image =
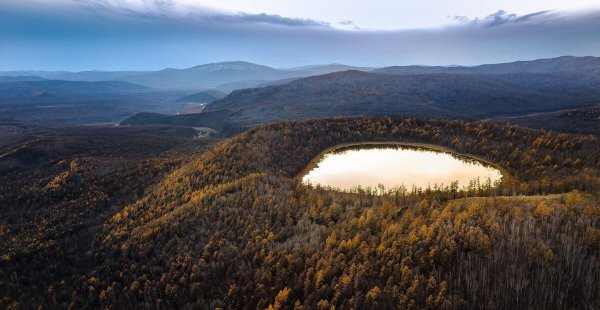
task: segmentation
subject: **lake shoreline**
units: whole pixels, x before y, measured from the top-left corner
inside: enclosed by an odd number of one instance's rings
[[[432,144],[416,142],[388,141],[367,141],[363,142],[350,142],[338,144],[327,148],[322,151],[310,161],[308,165],[292,178],[302,183],[303,177],[307,175],[312,169],[316,168],[323,158],[325,154],[345,148],[357,146],[375,146],[379,145],[384,146],[404,146],[416,148],[421,148],[450,154],[454,156],[464,157],[469,159],[478,161],[496,169],[499,170],[502,176],[501,180],[505,178],[510,178],[510,175],[507,170],[502,167],[498,164],[476,155],[467,154],[459,152],[444,146]]]

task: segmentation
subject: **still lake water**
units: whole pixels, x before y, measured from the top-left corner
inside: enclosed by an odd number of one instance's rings
[[[503,174],[496,168],[480,161],[464,156],[421,147],[398,145],[373,145],[365,144],[339,148],[325,153],[318,162],[302,179],[303,184],[318,185],[345,191],[354,190],[359,186],[363,188],[375,188],[381,184],[387,189],[403,186],[409,190],[413,187],[427,188],[428,186],[441,185],[448,186],[456,180],[459,188],[467,187],[470,182],[478,179],[483,184],[487,184],[488,180],[493,184],[499,182]]]

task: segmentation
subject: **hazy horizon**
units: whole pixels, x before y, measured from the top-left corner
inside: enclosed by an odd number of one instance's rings
[[[203,63],[186,67],[166,67],[157,69],[139,70],[129,69],[125,68],[121,70],[107,70],[100,68],[94,68],[79,70],[69,70],[65,69],[49,70],[40,70],[33,68],[29,68],[10,70],[0,70],[0,71],[5,73],[14,72],[67,72],[71,73],[88,72],[116,72],[120,71],[125,72],[136,72],[157,71],[173,69],[178,70],[182,70],[202,66],[221,64],[227,63],[244,62],[280,70],[298,70],[304,67],[323,66],[333,66],[337,65],[344,66],[368,68],[373,68],[375,69],[396,66],[411,66],[434,67],[476,67],[482,65],[508,63],[546,59],[551,59],[565,57],[600,57],[593,55],[583,55],[579,56],[571,55],[561,55],[554,57],[546,58],[524,59],[498,63],[481,63],[469,65],[457,64],[436,65],[426,64],[402,64],[404,65],[391,64],[383,66],[359,66],[354,64],[344,63],[310,63],[298,66],[290,67],[285,67],[271,66],[264,64],[241,60],[226,60],[217,62]]]
[[[381,67],[395,65],[457,65],[468,66],[564,56],[600,56],[600,6],[590,1],[581,1],[574,4],[563,4],[559,1],[530,1],[516,4],[491,1],[481,5],[474,5],[466,0],[457,1],[455,5],[444,4],[436,5],[436,10],[429,10],[427,5],[411,6],[410,2],[383,0],[369,6],[364,0],[341,6],[338,0],[317,7],[314,2],[302,4],[287,0],[283,6],[271,0],[252,4],[233,0],[213,1],[171,0],[167,1],[58,0],[52,1],[27,0],[19,2],[0,0],[0,71],[29,70],[58,71],[142,71],[192,67],[197,65],[229,61],[245,61],[277,68],[290,68],[308,65],[337,63],[365,67]]]

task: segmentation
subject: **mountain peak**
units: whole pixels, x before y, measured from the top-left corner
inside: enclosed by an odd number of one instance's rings
[[[196,66],[187,69],[189,70],[198,71],[204,71],[206,72],[222,70],[263,70],[265,69],[270,70],[274,69],[269,67],[252,63],[243,61],[229,61],[225,62],[210,63]]]

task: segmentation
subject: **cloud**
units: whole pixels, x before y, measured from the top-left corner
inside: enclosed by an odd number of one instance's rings
[[[552,11],[548,10],[541,11],[523,15],[518,15],[514,13],[508,13],[503,10],[498,10],[498,11],[482,18],[471,18],[467,16],[453,16],[452,19],[465,24],[477,25],[487,27],[496,27],[510,24],[529,23],[534,24],[543,22],[555,16]]]
[[[237,13],[239,14],[232,15],[222,14],[203,17],[215,21],[221,21],[227,23],[263,23],[275,25],[286,26],[315,27],[325,27],[329,28],[330,24],[325,22],[317,21],[310,19],[292,18],[288,18],[278,15],[264,14],[266,13],[259,14]]]
[[[453,64],[469,65],[572,55],[579,56],[600,54],[600,11],[561,12],[557,11],[545,11],[522,15],[499,12],[477,19],[460,16],[454,18],[457,22],[445,27],[394,31],[354,30],[354,23],[348,20],[329,25],[318,21],[288,18],[275,15],[222,12],[198,7],[192,12],[174,7],[170,1],[140,1],[135,5],[120,6],[116,3],[125,0],[86,0],[84,5],[65,7],[49,7],[48,3],[24,9],[15,4],[0,7],[0,70],[35,69],[52,69],[83,70],[92,69],[115,70],[140,70],[170,67],[184,68],[204,63],[234,60],[241,60],[281,67],[291,67],[317,63],[344,63],[363,66],[409,65],[414,64],[442,65]]]
[[[192,22],[208,23],[213,24],[217,23],[232,24],[247,24],[251,23],[295,27],[330,27],[329,23],[310,19],[284,17],[279,15],[262,13],[260,14],[252,14],[241,12],[228,12],[199,5],[187,6],[178,4],[175,0],[138,0],[141,2],[135,2],[124,0],[72,0],[81,6],[87,9],[98,13],[113,14],[138,15],[146,17],[182,19]]]
[[[349,29],[358,30],[362,29],[352,21],[350,20],[345,20],[337,22],[337,25],[344,29]]]
[[[460,16],[456,15],[458,16],[452,16],[451,19],[455,21],[463,22],[467,22],[471,20],[468,16]]]

